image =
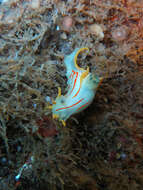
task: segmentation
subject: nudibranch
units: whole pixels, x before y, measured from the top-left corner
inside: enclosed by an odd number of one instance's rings
[[[79,67],[77,63],[77,58],[80,52],[87,50],[89,49],[85,47],[83,48],[77,48],[69,55],[64,58],[64,62],[67,72],[66,71],[66,76],[68,80],[67,82],[68,86],[67,92],[65,95],[61,95],[61,89],[59,86],[58,91],[58,95],[53,104],[51,108],[52,110],[52,114],[54,119],[59,119],[65,126],[65,121],[72,115],[77,113],[83,110],[89,106],[93,100],[98,86],[102,79],[97,76],[96,75],[89,72],[89,68],[88,66],[86,70],[84,69]]]

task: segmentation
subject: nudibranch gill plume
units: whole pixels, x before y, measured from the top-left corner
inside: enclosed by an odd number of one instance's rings
[[[93,100],[98,86],[102,79],[97,76],[96,75],[89,72],[89,68],[88,66],[86,70],[82,68],[80,68],[77,64],[77,58],[80,52],[87,50],[88,52],[88,48],[84,47],[85,48],[77,48],[69,55],[67,55],[64,59],[64,64],[66,68],[67,72],[66,71],[66,76],[68,80],[67,82],[68,86],[66,95],[61,95],[61,89],[59,86],[58,91],[58,95],[54,102],[53,100],[52,110],[52,114],[54,119],[59,119],[65,126],[65,121],[72,115],[77,113],[83,110],[89,106]]]

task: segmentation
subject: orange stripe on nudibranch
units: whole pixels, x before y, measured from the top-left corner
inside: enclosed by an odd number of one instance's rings
[[[74,96],[72,98],[76,97],[80,91],[81,87],[82,82],[81,84],[81,77],[80,79],[80,85],[78,90]]]
[[[76,72],[73,70],[72,71],[72,72],[69,78],[72,78],[72,80]]]
[[[78,72],[76,72],[76,78],[75,78],[73,87],[72,91],[73,91],[76,85],[77,80],[78,76]]]
[[[76,97],[78,94],[81,88],[81,83],[80,86],[78,90],[74,96],[72,98]]]
[[[76,103],[71,105],[71,106],[64,107],[56,109],[56,111],[62,110],[65,109],[70,108],[80,103],[81,101],[82,103],[83,98],[77,102]]]
[[[76,111],[78,111],[90,103],[88,102],[78,108]]]
[[[72,74],[74,73],[71,73],[69,77],[70,78],[72,78]]]
[[[82,73],[80,77],[80,85],[78,90],[74,96],[72,98],[76,97],[79,93],[80,91],[83,80],[88,74],[89,72],[89,68],[88,66],[86,71],[85,69],[85,72]]]
[[[76,73],[76,77],[74,81],[73,87],[69,95],[71,95],[71,94],[73,91],[76,85],[77,80],[78,76],[78,72],[74,72],[75,75]]]

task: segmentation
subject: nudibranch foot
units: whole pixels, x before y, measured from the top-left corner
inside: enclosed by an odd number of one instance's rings
[[[66,126],[66,122],[63,120],[61,120],[62,123],[64,127]]]
[[[53,114],[53,119],[59,119],[59,116],[55,114]],[[66,122],[63,120],[59,120],[62,122],[63,126],[66,126]]]

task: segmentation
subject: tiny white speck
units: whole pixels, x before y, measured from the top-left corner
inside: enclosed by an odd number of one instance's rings
[[[56,30],[59,31],[60,29],[59,25],[58,27],[57,25]]]
[[[15,175],[15,179],[18,180],[19,180],[20,176],[20,175],[19,173],[16,177]]]
[[[125,153],[122,153],[121,156],[124,160],[127,156]]]
[[[51,100],[52,99],[48,96],[45,97],[46,102],[52,103]]]
[[[33,107],[36,108],[37,106],[37,104],[33,104]]]

